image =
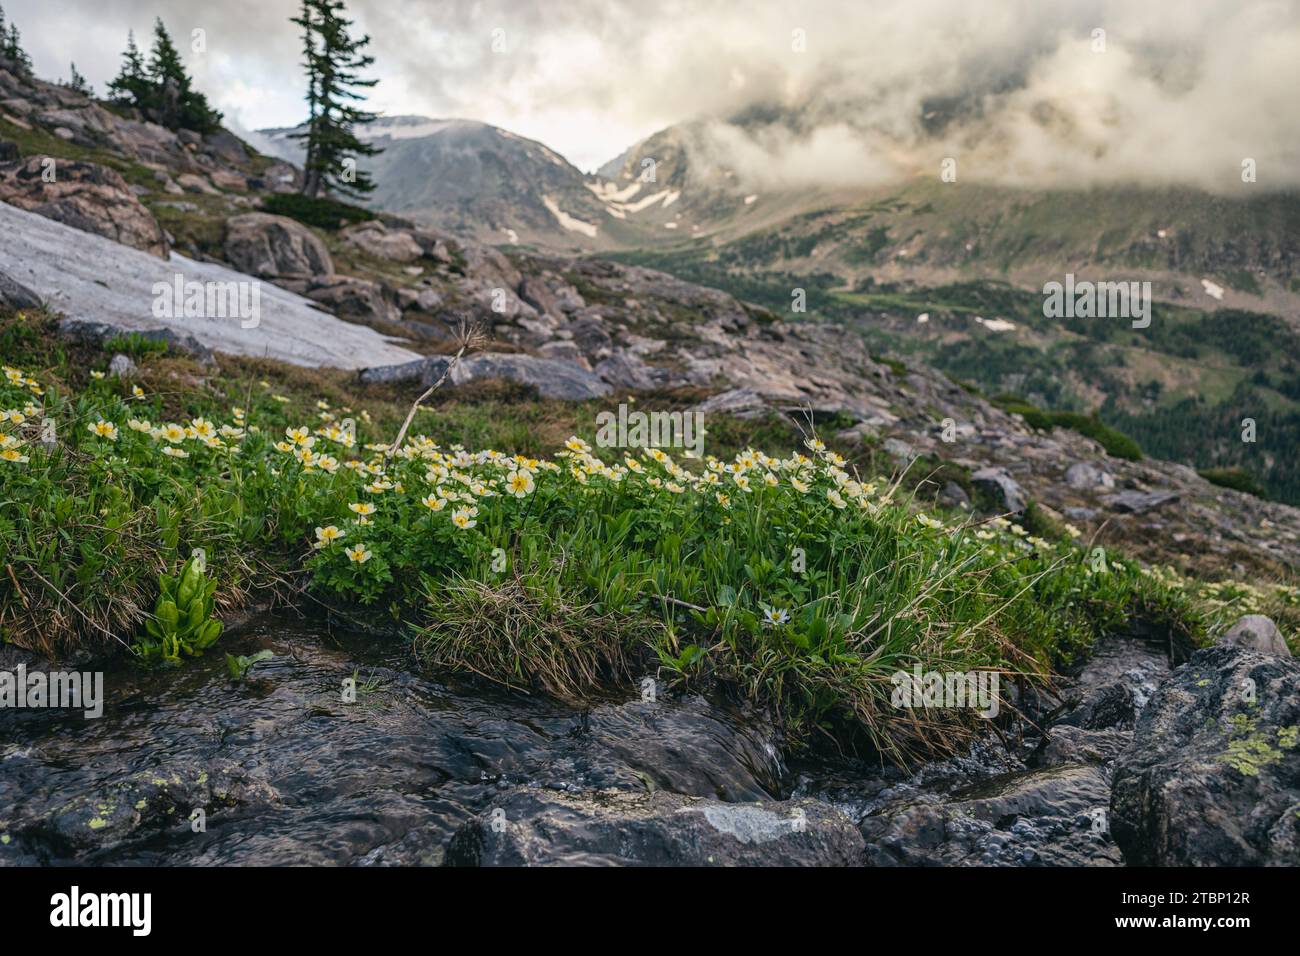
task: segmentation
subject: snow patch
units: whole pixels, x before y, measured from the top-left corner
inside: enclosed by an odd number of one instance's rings
[[[571,232],[577,232],[594,239],[598,232],[598,226],[583,221],[569,215],[561,210],[555,200],[548,196],[543,196],[543,203],[556,219],[562,227]]]
[[[975,321],[990,331],[995,332],[1001,332],[1013,330],[1016,325],[1012,322],[1004,319],[998,318],[987,320],[977,315]]]
[[[621,189],[614,182],[604,181],[594,183],[588,182],[583,184],[603,202],[625,203],[641,189],[642,184],[639,180]]]

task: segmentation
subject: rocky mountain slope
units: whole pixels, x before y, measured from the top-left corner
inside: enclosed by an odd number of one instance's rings
[[[326,230],[255,210],[294,180],[293,168],[253,154],[226,133],[199,140],[175,136],[46,84],[26,85],[0,73],[0,135],[12,135],[18,157],[0,169],[0,199],[104,236],[128,206],[147,236],[155,219],[166,242],[184,249],[190,262],[174,255],[166,270],[198,269],[200,262],[218,263],[286,290],[266,297],[286,311],[262,332],[283,347],[227,335],[207,340],[215,347],[248,354],[315,355],[302,342],[332,339],[331,364],[368,367],[362,380],[417,383],[430,377],[445,359],[413,356],[444,351],[466,321],[489,327],[494,343],[459,369],[458,379],[499,378],[517,381],[560,399],[653,393],[718,416],[791,415],[839,437],[884,467],[910,467],[914,480],[934,474],[933,491],[954,507],[972,507],[988,495],[1005,511],[1023,511],[1032,500],[1049,516],[1150,559],[1211,572],[1283,572],[1300,562],[1300,510],[1208,484],[1188,467],[1151,459],[1132,461],[1111,457],[1094,441],[1065,428],[1044,432],[921,362],[874,355],[858,330],[843,324],[785,318],[726,293],[641,266],[526,252],[505,253],[476,241],[389,217]],[[143,278],[125,278],[120,234],[95,243],[87,236],[64,252],[85,280],[65,303],[89,319],[97,284],[110,304]],[[16,174],[47,155],[91,164],[93,156],[120,166],[124,188],[81,190],[73,207],[42,197],[38,183]],[[5,244],[0,271],[50,297],[64,290],[44,256],[69,234],[8,209],[5,216],[33,239]],[[132,317],[128,306],[101,309],[100,321],[123,330],[147,327],[148,300],[141,300]],[[304,298],[332,312],[356,330],[349,339],[322,317],[314,337],[296,331],[310,316]],[[177,329],[202,339],[212,331],[179,319]]]
[[[601,250],[638,244],[642,230],[630,222],[615,200],[607,201],[600,179],[587,176],[546,145],[484,123],[460,119],[432,119],[416,116],[383,117],[363,127],[361,138],[384,151],[359,163],[377,182],[377,190],[366,200],[371,207],[402,215],[422,225],[440,228],[495,245],[534,245],[563,250]],[[259,131],[279,157],[301,163],[302,149],[291,128]]]

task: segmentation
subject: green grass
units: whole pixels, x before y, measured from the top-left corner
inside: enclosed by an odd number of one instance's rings
[[[1148,574],[1112,551],[1101,566],[1049,523],[1028,516],[1026,528],[916,512],[919,473],[894,482],[815,446],[791,451],[800,434],[785,420],[710,420],[706,451],[732,460],[659,460],[650,453],[585,448],[573,433],[592,439],[599,403],[547,404],[518,389],[490,386],[437,394],[401,453],[386,465],[376,449],[395,434],[411,390],[360,388],[353,376],[222,356],[220,372],[205,372],[183,357],[144,350],[136,381],[95,376],[110,357],[102,350],[60,343],[46,316],[0,316],[0,356],[12,370],[0,384],[0,410],[19,412],[0,429],[14,460],[0,462],[0,630],[5,640],[49,653],[126,651],[157,617],[160,574],[175,574],[202,548],[217,619],[275,590],[306,610],[319,606],[405,634],[428,667],[457,669],[514,687],[582,700],[648,673],[689,686],[719,685],[772,711],[796,747],[830,741],[904,763],[923,753],[954,751],[988,725],[965,709],[901,710],[890,703],[894,676],[917,665],[928,671],[995,670],[1009,683],[1041,681],[1134,617],[1199,642],[1248,602],[1300,602],[1293,590],[1222,592],[1203,602],[1192,584]],[[688,397],[647,395],[639,407],[672,406]],[[169,439],[165,424],[189,425],[195,436]],[[45,418],[57,426],[53,447],[40,444]],[[340,441],[354,423],[357,442]]]

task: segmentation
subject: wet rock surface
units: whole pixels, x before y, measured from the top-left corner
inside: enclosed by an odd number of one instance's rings
[[[923,764],[912,776],[889,769],[847,778],[843,770],[804,772],[794,792],[816,797],[855,814],[865,841],[864,864],[876,866],[1116,866],[1126,862],[1110,831],[1109,814],[1112,766],[1120,754],[1132,744],[1136,716],[1170,671],[1168,649],[1146,639],[1117,636],[1104,641],[1080,672],[1062,682],[1058,695],[1038,702],[1040,734],[1029,727],[1005,749],[993,737],[976,744],[965,756]]]
[[[106,672],[103,718],[86,720],[79,711],[0,710],[0,864],[668,865],[1073,866],[1296,863],[1300,816],[1300,663],[1228,646],[1201,651],[1171,674],[1169,647],[1137,636],[1113,637],[1055,693],[1028,694],[1021,700],[1036,722],[983,736],[960,756],[923,763],[910,771],[837,757],[783,762],[781,740],[768,717],[715,696],[658,693],[647,701],[638,682],[584,709],[414,672],[401,646],[367,637],[329,636],[284,616],[262,616],[230,635],[225,647],[234,654],[270,649],[274,656],[236,684],[215,655],[163,674],[119,667]],[[43,666],[29,655],[0,654],[0,669]]]
[[[1300,856],[1300,663],[1230,645],[1200,650],[1159,688],[1138,722],[1133,747],[1117,760],[1112,801],[1113,830],[1128,862],[1141,865],[1226,866],[1298,865]]]
[[[453,833],[487,812],[495,799],[524,787],[581,793],[612,789],[643,795],[651,789],[709,802],[770,801],[782,774],[775,736],[763,717],[693,696],[642,702],[639,687],[629,687],[625,696],[582,711],[477,685],[445,685],[410,672],[400,647],[366,638],[325,639],[287,618],[262,618],[228,641],[232,654],[269,649],[276,655],[240,683],[230,682],[219,654],[196,660],[182,670],[160,674],[120,668],[106,672],[104,716],[88,720],[64,710],[0,710],[0,865],[68,863],[161,864],[440,864]],[[343,683],[356,675],[355,703],[343,702]],[[196,829],[196,811],[203,811],[203,828]]]
[[[574,794],[522,789],[495,802],[484,817],[465,825],[452,840],[447,861],[454,864],[505,866],[538,865],[839,866],[859,863],[863,847],[862,837],[845,814],[818,801],[800,800],[754,803],[724,803],[663,792],[638,794],[621,791]]]

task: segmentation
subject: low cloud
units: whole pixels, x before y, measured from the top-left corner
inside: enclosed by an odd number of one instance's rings
[[[959,178],[1033,186],[1085,186],[1098,183],[1188,184],[1225,192],[1239,186],[1242,160],[1256,161],[1260,188],[1300,187],[1300,113],[1293,102],[1300,85],[1300,4],[1293,0],[899,0],[809,0],[797,5],[775,0],[665,0],[649,5],[643,0],[350,0],[350,12],[374,39],[376,86],[370,104],[387,112],[481,119],[547,143],[584,168],[593,168],[659,128],[693,119],[703,155],[754,187],[872,185],[938,171],[944,157],[956,159]],[[178,37],[201,25],[209,32],[207,59],[188,57],[197,78],[216,103],[244,127],[293,125],[302,118],[298,41],[290,22],[296,0],[236,0],[216,7],[198,0],[66,0],[52,13],[46,0],[8,0],[5,8],[22,29],[41,71],[62,75],[70,58],[99,86],[114,72],[127,26],[146,34],[154,12],[161,12]]]

